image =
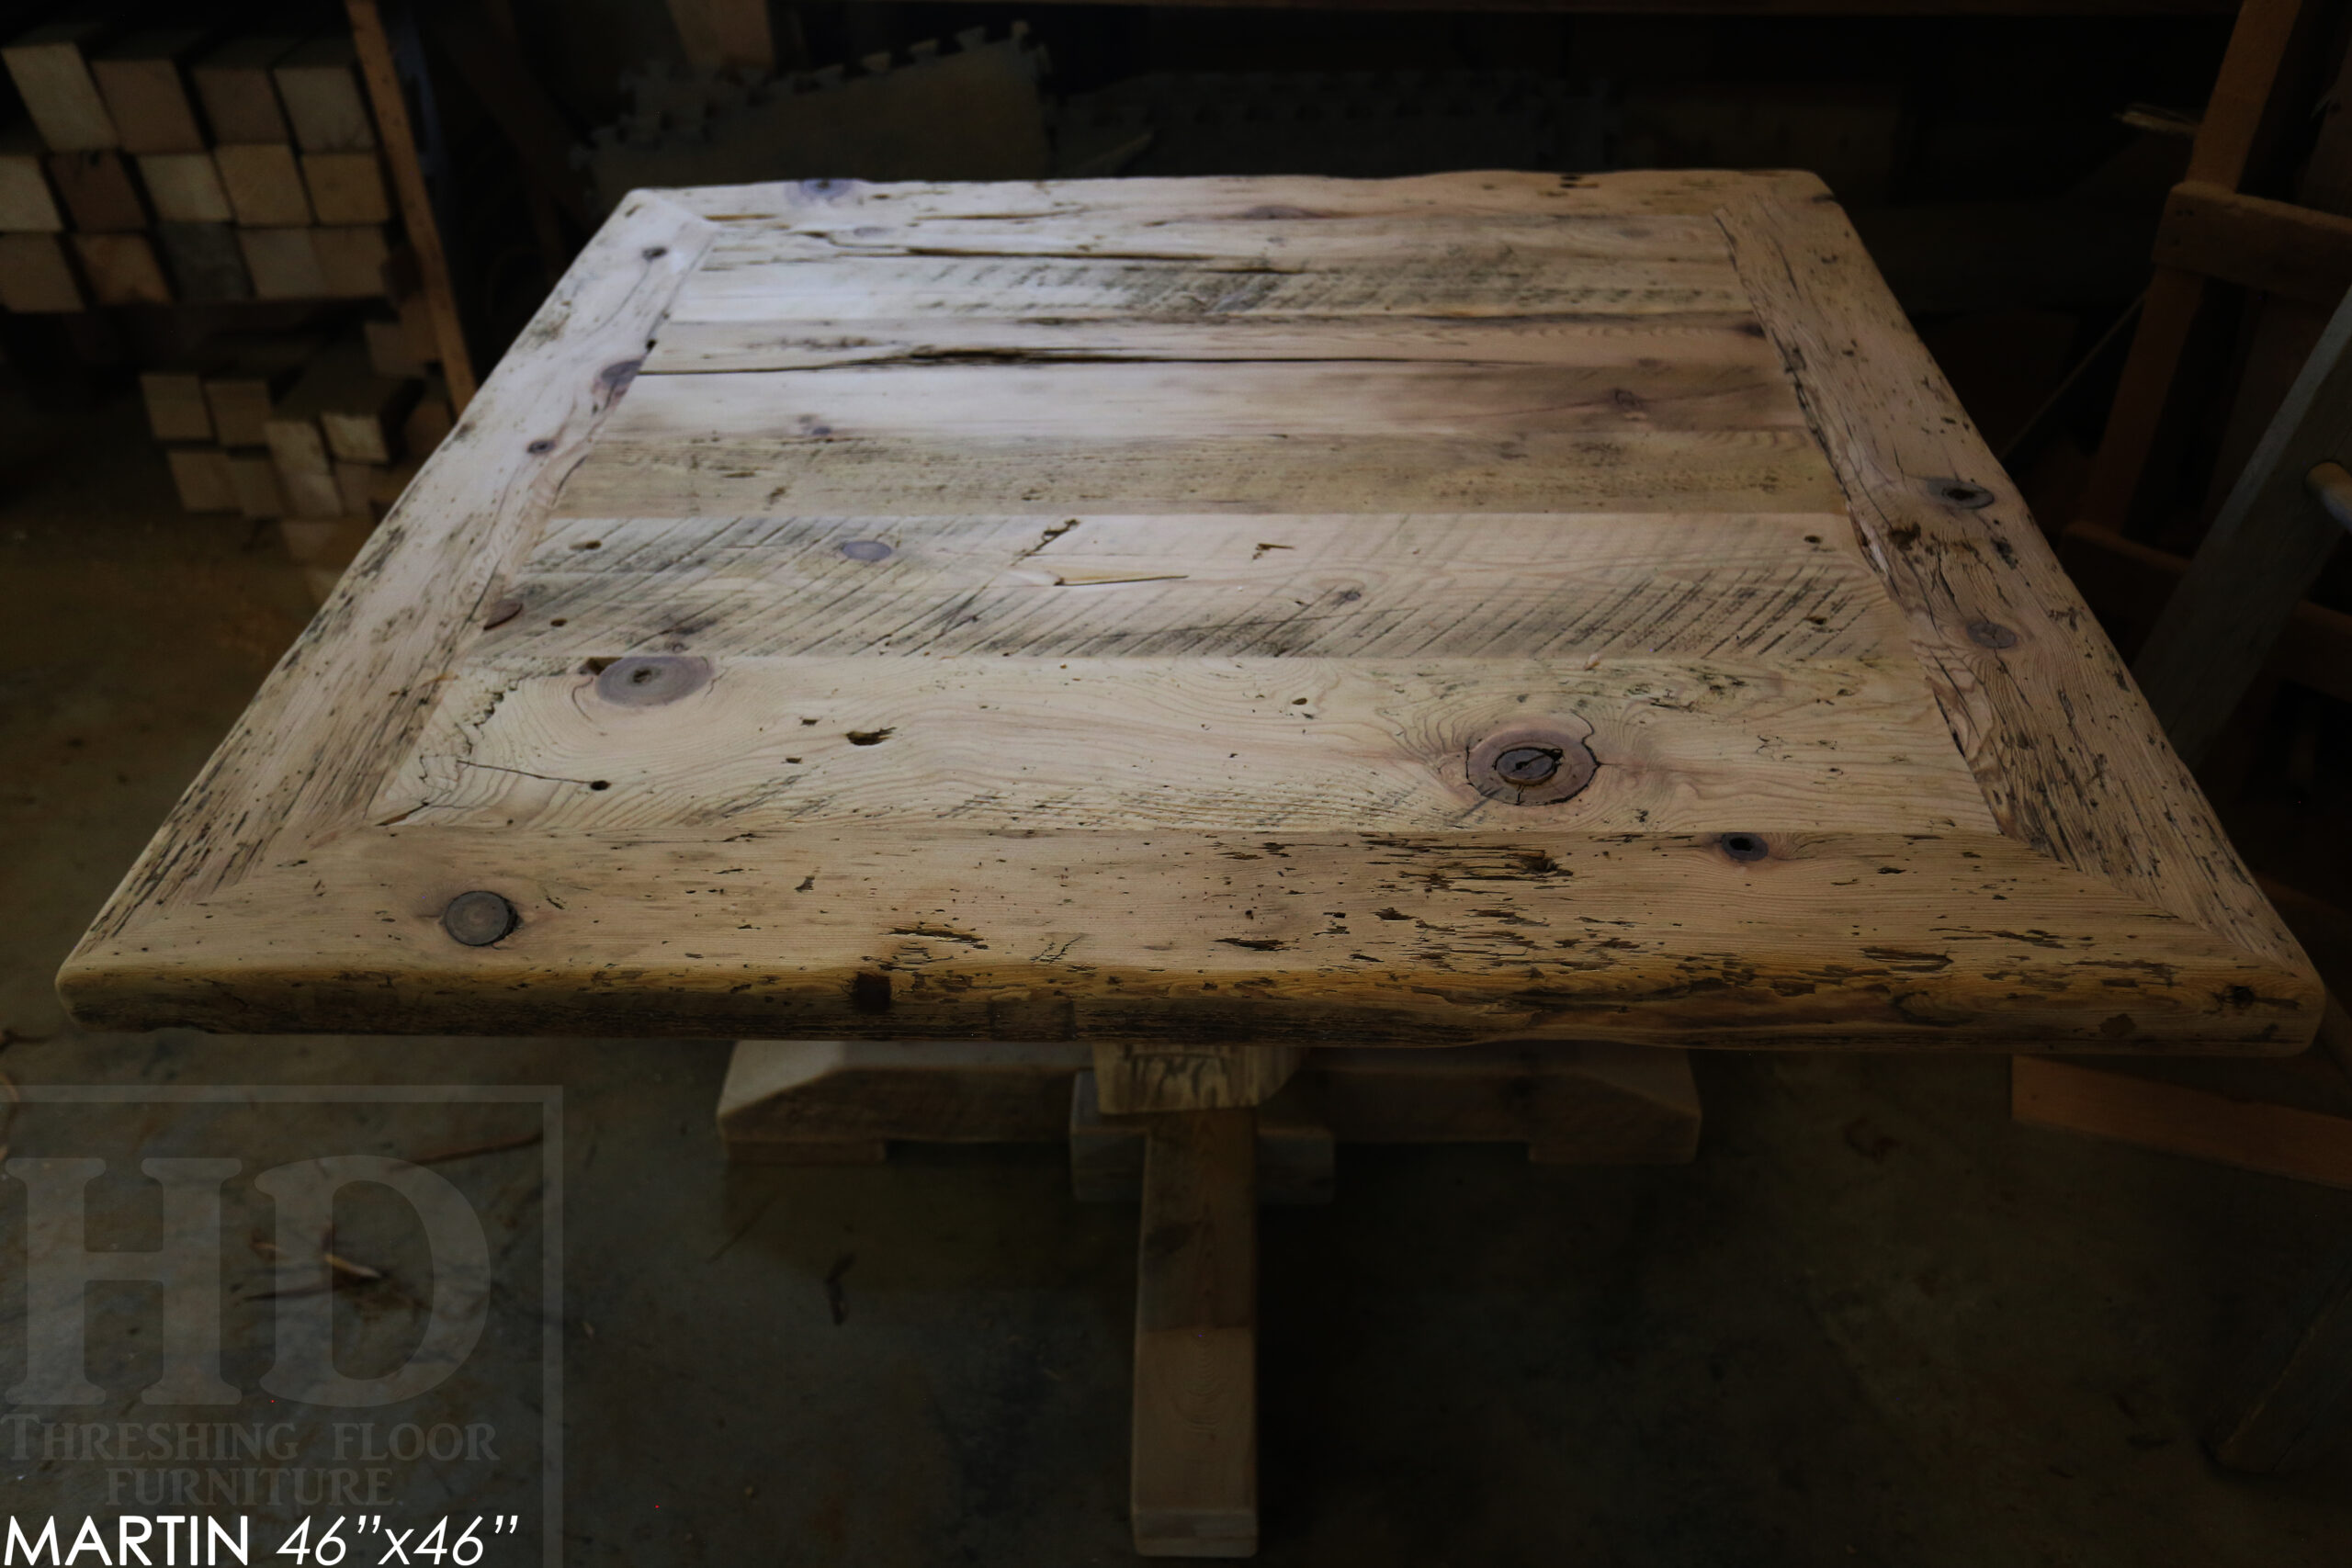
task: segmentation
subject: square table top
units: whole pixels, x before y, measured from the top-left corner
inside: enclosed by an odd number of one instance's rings
[[[76,1018],[114,1027],[1442,1045],[1490,1038],[1606,1038],[1681,1045],[2293,1051],[2317,1029],[2322,990],[1824,186],[1809,175],[1681,172],[881,186],[821,182],[632,194],[582,254],[141,858],[60,977]]]

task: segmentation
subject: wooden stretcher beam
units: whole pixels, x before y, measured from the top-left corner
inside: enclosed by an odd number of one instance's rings
[[[1147,1556],[1241,1557],[1254,1554],[1258,1542],[1256,1418],[1256,1134],[1253,1110],[1231,1109],[1160,1114],[1148,1119],[1137,1298],[1130,1507],[1136,1551]]]

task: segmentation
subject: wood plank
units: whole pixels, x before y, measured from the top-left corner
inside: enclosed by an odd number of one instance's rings
[[[408,335],[399,320],[370,318],[362,323],[371,365],[380,376],[423,378],[427,365],[412,353]]]
[[[264,33],[233,39],[198,60],[190,72],[216,144],[286,144],[293,136],[280,105],[270,68],[292,51],[299,41],[294,36]]]
[[[151,432],[158,441],[208,443],[214,439],[211,417],[204,395],[201,373],[194,369],[183,370],[153,370],[141,372],[139,380]]]
[[[205,396],[221,445],[236,449],[266,446],[266,423],[276,405],[298,379],[303,364],[320,348],[317,340],[300,336],[248,343],[237,347],[235,366],[204,378]]]
[[[181,508],[190,513],[237,512],[241,506],[225,452],[214,446],[174,446],[166,449],[166,457]]]
[[[434,323],[436,352],[456,413],[464,414],[475,393],[475,378],[431,202],[418,161],[402,89],[376,0],[345,0],[369,106],[389,162],[409,244],[415,256],[419,278]]]
[[[1842,480],[1867,554],[1913,625],[1914,651],[1996,818],[2007,836],[2244,946],[2248,953],[2300,969],[2301,952],[2260,894],[2147,706],[2133,693],[2112,645],[2076,604],[2047,541],[1916,338],[1838,209],[1823,199],[1792,199],[1773,208],[1726,209],[1725,220],[1765,323],[1781,347],[1810,410],[1864,411],[1823,418],[1821,434]],[[1936,482],[1949,475],[1987,496],[1984,505],[1959,505]],[[2017,640],[1987,647],[1970,627],[1999,627]],[[2053,747],[2043,732],[2055,723],[2066,739]]]
[[[2012,1115],[2023,1124],[2092,1136],[2231,1167],[2335,1188],[2352,1188],[2352,1119],[2258,1101],[2242,1100],[2187,1086],[2043,1058],[2018,1055],[2012,1064]]]
[[[404,450],[413,457],[429,456],[446,440],[453,427],[454,418],[446,391],[428,379],[426,389],[403,423],[402,435]]]
[[[831,825],[819,844],[721,820],[701,829],[526,834],[497,825],[446,829],[406,807],[331,844],[306,843],[301,867],[253,870],[196,907],[151,909],[123,938],[97,931],[60,982],[75,1014],[116,1027],[155,1010],[223,1030],[237,1017],[364,1018],[381,1031],[419,1032],[435,1018],[475,1032],[622,1031],[711,1038],[764,1028],[812,1038],[992,1038],[1007,995],[1034,998],[1065,1038],[1424,1046],[1531,1037],[1735,1048],[2060,1050],[2273,1055],[2301,1051],[2317,1029],[2319,1006],[2276,966],[2103,882],[2055,873],[2043,852],[1996,837],[1767,832],[1764,859],[1735,860],[1716,834],[1609,835],[1598,841],[1507,829],[1418,834],[1116,831],[970,834],[956,822]],[[437,922],[451,897],[481,887],[509,899],[522,924],[498,946],[455,953]],[[360,913],[322,919],[320,880],[370,893]],[[241,927],[283,934],[267,948],[224,947],[205,932]],[[413,520],[435,479],[429,465],[392,521]],[[603,798],[582,774],[543,782],[549,793]],[[639,976],[630,988],[610,984],[615,964]]]
[[[90,62],[91,72],[127,154],[181,154],[203,152],[207,145],[183,67],[212,37],[212,29],[198,28],[140,32],[105,51]]]
[[[391,199],[383,176],[380,154],[371,150],[363,152],[303,152],[300,164],[311,206],[320,223],[327,225],[382,225],[392,218]]]
[[[69,236],[93,300],[100,305],[166,305],[173,302],[173,294],[153,245],[144,232],[88,233],[77,231]]]
[[[51,188],[38,136],[28,126],[17,126],[0,132],[0,233],[62,231],[66,224]]]
[[[676,319],[694,321],[764,321],[781,311],[846,321],[924,314],[984,318],[1013,314],[1066,321],[1136,317],[1187,321],[1250,317],[1354,317],[1517,318],[1588,313],[1627,315],[1738,312],[1747,305],[1736,277],[1720,256],[1672,260],[1622,254],[1577,262],[1567,258],[1510,259],[1498,251],[1453,265],[1356,272],[1343,257],[1319,267],[1260,265],[1244,257],[1225,261],[917,255],[748,265],[698,276],[680,302]]]
[[[1253,1111],[1244,1109],[1173,1113],[1153,1118],[1148,1126],[1138,1278],[1130,1511],[1136,1551],[1148,1556],[1248,1556],[1257,1549],[1256,1408],[1256,1142]]]
[[[1144,1045],[1098,1042],[1092,1052],[1092,1067],[1101,1111],[1113,1115],[1209,1111],[1257,1106],[1272,1098],[1299,1068],[1303,1054],[1294,1046],[1158,1042]]]
[[[226,223],[183,224],[161,222],[153,231],[155,241],[169,271],[176,298],[185,304],[208,304],[252,299],[253,288],[237,236],[238,231]]]
[[[2316,466],[2352,449],[2352,295],[2338,308],[2196,553],[2181,589],[2172,595],[2132,669],[2174,747],[2193,764],[2201,761],[2344,536],[2344,526],[2308,493],[2307,479]]]
[[[748,220],[730,227],[679,303],[689,320],[695,301],[776,290],[797,294],[846,261],[892,264],[854,269],[884,288],[953,286],[977,263],[1019,263],[1035,282],[1063,279],[1069,263],[1117,263],[1194,281],[1265,276],[1306,280],[1330,298],[1336,314],[1354,314],[1371,290],[1420,285],[1447,290],[1446,273],[1499,267],[1521,288],[1545,273],[1566,273],[1574,285],[1645,298],[1661,276],[1719,285],[1729,261],[1723,235],[1703,212],[1564,212],[1355,211],[1262,201],[1237,211],[1162,209],[1146,226],[1125,220],[1114,209],[969,213],[922,205],[893,212],[866,204],[798,209],[783,220]],[[994,301],[991,315],[1025,310],[1026,301],[1017,297]],[[927,260],[948,265],[928,269],[909,265]]]
[[[676,627],[693,625],[703,655],[831,656],[906,651],[1069,656],[1521,657],[1585,664],[1651,655],[1736,662],[1905,659],[1908,636],[1840,514],[1579,513],[1400,516],[1087,516],[1075,526],[1027,517],[554,519],[514,585],[534,611],[496,629],[484,651],[562,658],[578,648],[571,626],[595,625],[605,650],[655,646]]]
[[[290,228],[312,224],[314,218],[292,147],[283,143],[224,144],[215,149],[213,160],[238,224],[258,228]]]
[[[389,378],[370,373],[321,405],[319,421],[330,451],[340,460],[376,465],[389,464],[401,454],[401,433],[407,414],[421,394],[421,384],[413,379]]]
[[[234,232],[257,299],[298,299],[324,298],[332,292],[314,240],[322,231],[310,227],[255,228],[240,226]]]
[[[320,716],[332,708],[336,692],[364,704],[388,656],[443,665],[479,619],[472,606],[457,616],[436,614],[455,593],[485,606],[529,544],[518,520],[542,512],[562,475],[613,403],[613,385],[599,374],[606,365],[637,356],[680,279],[698,260],[714,227],[656,197],[628,201],[601,233],[500,366],[504,393],[475,417],[476,449],[492,461],[503,504],[485,508],[462,498],[491,477],[473,464],[444,465],[413,485],[382,536],[403,538],[402,570],[390,580],[364,573],[334,623],[355,616],[376,628],[363,640],[311,660],[298,677],[286,665],[264,689],[179,809],[200,820],[212,791],[257,789],[276,798],[278,830],[298,833],[340,814],[342,798],[373,796],[381,767],[411,750],[414,732],[387,732],[374,759],[322,728],[311,737],[322,750],[302,757],[303,743],[280,735],[299,715]],[[131,906],[194,876],[218,886],[243,869],[221,861],[167,853],[130,872]],[[248,747],[244,736],[278,735],[267,748]],[[526,449],[537,440],[553,443],[543,452]]]
[[[151,220],[137,185],[122,154],[112,150],[51,153],[47,161],[51,178],[76,229],[95,232],[124,232],[144,229]]]
[[[763,323],[667,319],[643,367],[647,373],[820,369],[862,364],[985,362],[1054,364],[1101,361],[1318,361],[1361,363],[1433,361],[1578,366],[1596,370],[1706,367],[1727,372],[1746,368],[1778,375],[1781,361],[1751,314],[1691,314],[1539,318],[1292,318],[1255,315],[1181,321],[915,315],[904,319],[796,320]]]
[[[1532,1163],[1593,1166],[1689,1163],[1696,1155],[1702,1114],[1685,1050],[1601,1043],[1545,1042],[1421,1051],[1337,1047],[1310,1050],[1292,1080],[1257,1110],[1261,1203],[1319,1203],[1333,1197],[1332,1145],[1336,1142],[1375,1144],[1512,1143],[1525,1145]],[[1104,1114],[1091,1068],[1072,1083],[1069,1131],[1074,1193],[1081,1202],[1133,1202],[1140,1197],[1146,1117]]]
[[[250,520],[278,519],[285,513],[285,501],[279,486],[276,467],[267,450],[231,450],[226,453],[232,484],[237,495],[238,510]]]
[[[1804,429],[1804,416],[1784,377],[1745,366],[1674,367],[1476,365],[1424,362],[1381,366],[1329,363],[878,367],[645,378],[618,416],[610,439],[686,448],[727,444],[1061,438],[1090,443],[1262,437],[1523,438],[1572,431],[1623,433]]]
[[[2332,308],[2352,288],[2352,218],[2206,185],[2182,184],[2169,194],[2154,252],[2157,264]]]
[[[1953,752],[1917,669],[1814,660],[1789,670],[1624,655],[1589,671],[1574,662],[1204,658],[1151,660],[736,659],[692,700],[624,713],[574,655],[559,660],[478,659],[451,676],[419,745],[370,808],[372,818],[429,810],[436,825],[622,829],[672,812],[753,830],[835,822],[955,820],[973,828],[1158,826],[1280,831],[1433,831],[1521,817],[1532,809],[1483,795],[1465,760],[1485,734],[1531,723],[1579,738],[1600,766],[1588,788],[1541,813],[1551,831],[1702,831],[1721,825],[1728,800],[1753,830],[1874,829],[1927,834],[1996,829],[1974,782]],[[328,471],[313,420],[288,418],[300,392],[270,423],[272,446],[290,471]],[[546,775],[605,780],[603,790],[545,789]],[[299,429],[311,445],[289,455],[279,438]],[[1188,744],[1205,731],[1218,738],[1214,750]]]
[[[370,152],[377,146],[375,127],[359,77],[357,47],[349,33],[329,31],[301,44],[276,63],[272,73],[296,142],[306,153]]]
[[[210,152],[152,154],[139,158],[140,175],[160,221],[174,223],[230,223],[235,215]]]
[[[1099,511],[1132,514],[1370,513],[1528,513],[1549,507],[1566,512],[1822,513],[1839,504],[1836,482],[1809,433],[1763,429],[1696,432],[1655,431],[1479,437],[1284,436],[1279,433],[1203,441],[1060,438],[715,444],[693,449],[616,440],[599,443],[565,483],[558,516],[673,517],[776,513],[914,517],[1034,509],[1057,520]]]
[[[2160,265],[2150,284],[2118,390],[2079,509],[2082,517],[2118,531],[2129,532],[2147,502],[2142,483],[2151,457],[2167,432],[2173,386],[2206,305],[2204,278],[2195,272]],[[2233,190],[2241,182],[2255,144],[2269,116],[2273,92],[2296,38],[2303,0],[2249,0],[2240,8],[2185,171],[2188,182]]]
[[[119,134],[90,70],[86,56],[104,45],[119,28],[119,22],[83,7],[18,36],[0,50],[0,55],[45,145],[52,152],[68,152],[119,147]]]
[[[321,226],[311,231],[312,247],[319,263],[323,290],[330,297],[346,299],[381,298],[386,292],[384,274],[390,249],[380,226],[362,224],[344,226]]]
[[[1204,332],[1219,359],[1044,359],[639,375],[674,295],[645,307],[491,429],[469,413],[337,589],[296,687],[274,688],[63,976],[78,1017],[402,1027],[948,1040],[1002,1035],[1128,1043],[1423,1046],[1521,1038],[1724,1046],[2296,1052],[2319,1027],[2321,993],[1817,181],[1792,175],[1469,176],[1394,182],[1296,180],[792,187],[688,193],[743,254],[882,229],[894,254],[754,264],[794,276],[872,263],[882,304],[790,296],[743,331],[781,344],[817,322],[874,321],[915,345],[932,320],[1066,330],[1085,320],[903,288],[913,268],[1025,268],[1050,290],[1076,266],[1139,266],[1309,289],[1321,314],[1210,310],[1126,327]],[[1569,251],[1651,246],[1660,267],[1731,265],[1730,309],[1472,320],[1480,333],[1561,331],[1476,379],[1448,347],[1334,373],[1313,356],[1253,358],[1233,329],[1410,322],[1496,240],[1449,234],[1454,212]],[[1628,430],[1634,410],[1583,392],[1760,376],[1756,344],[1778,355],[1804,423]],[[665,236],[583,259],[573,286],[615,289],[688,275]],[[1563,763],[1577,791],[1531,799],[1487,752],[1533,728]],[[437,921],[465,893],[495,893],[520,921],[494,945],[459,950]],[[1264,247],[1318,224],[1357,262],[1257,269]],[[836,389],[910,389],[865,400],[854,437],[815,431]],[[1114,223],[1142,237],[1112,261],[1057,254]],[[1210,401],[1220,371],[1254,411],[1247,430]],[[1225,258],[1143,254],[1157,231]]]

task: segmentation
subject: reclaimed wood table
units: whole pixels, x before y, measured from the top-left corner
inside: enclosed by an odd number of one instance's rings
[[[633,194],[582,255],[136,864],[61,976],[74,1015],[90,1026],[750,1036],[728,1089],[729,1142],[782,1157],[872,1157],[890,1137],[1077,1134],[1080,1184],[1141,1184],[1135,1526],[1143,1551],[1238,1555],[1255,1544],[1253,1185],[1322,1135],[1514,1136],[1558,1157],[1676,1157],[1695,1122],[1681,1048],[2288,1053],[2312,1038],[2322,991],[1820,182],[1790,173],[888,186],[820,183]],[[1320,1099],[1284,1117],[1274,1107],[1317,1073]]]

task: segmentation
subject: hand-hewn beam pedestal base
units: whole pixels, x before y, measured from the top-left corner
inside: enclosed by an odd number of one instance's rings
[[[1336,1143],[1523,1143],[1533,1163],[1608,1165],[1685,1163],[1694,1156],[1702,1115],[1685,1052],[1645,1047],[1544,1043],[1434,1050],[1122,1047],[1046,1044],[746,1041],[738,1043],[719,1100],[718,1127],[730,1160],[805,1164],[879,1162],[891,1142],[1067,1142],[1079,1199],[1141,1202],[1130,1510],[1139,1554],[1238,1558],[1256,1551],[1255,1211],[1259,1202],[1324,1203],[1333,1197]]]

